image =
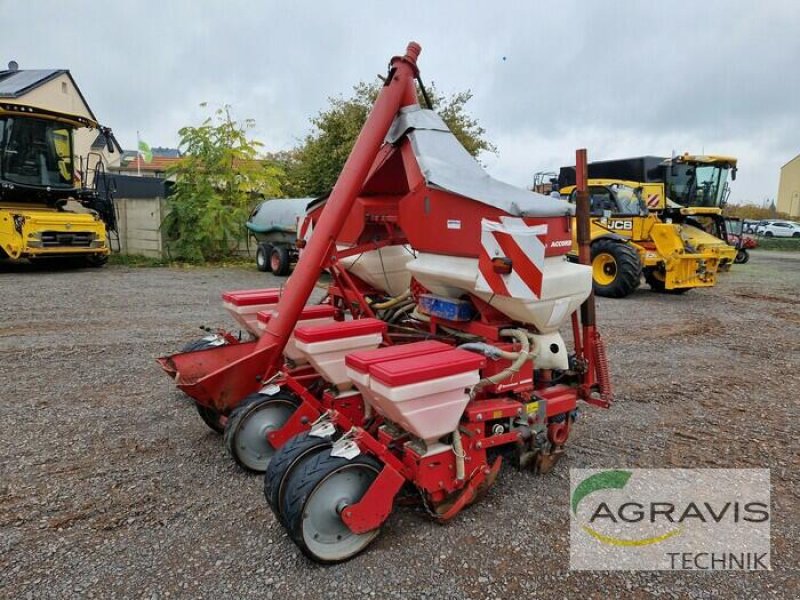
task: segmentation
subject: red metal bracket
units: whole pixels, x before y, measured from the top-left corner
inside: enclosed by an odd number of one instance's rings
[[[406,480],[400,473],[390,466],[385,464],[383,468],[359,502],[346,507],[341,514],[342,521],[353,533],[362,534],[380,527],[388,517],[392,510],[395,497],[402,487]]]

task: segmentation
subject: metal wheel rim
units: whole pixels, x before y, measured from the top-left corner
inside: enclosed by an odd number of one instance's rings
[[[617,266],[614,257],[608,254],[600,254],[593,260],[593,272],[595,280],[601,285],[609,285],[615,280],[617,273]]]
[[[279,429],[288,419],[296,408],[291,403],[280,401],[270,401],[258,405],[249,411],[240,422],[235,432],[234,445],[238,457],[245,466],[255,471],[264,471],[273,455],[275,450],[266,437],[269,432]]]
[[[340,517],[340,512],[345,506],[356,503],[364,494],[378,473],[374,468],[363,464],[349,464],[336,468],[318,484],[310,495],[303,509],[302,534],[305,545],[314,555],[325,561],[340,561],[355,555],[366,547],[378,533],[378,529],[362,534],[356,534],[349,530]]]
[[[273,271],[277,271],[280,269],[281,261],[279,254],[277,252],[273,252],[270,258],[270,266]]]
[[[257,266],[261,268],[266,266],[267,260],[264,251],[259,248],[257,251],[256,258]]]

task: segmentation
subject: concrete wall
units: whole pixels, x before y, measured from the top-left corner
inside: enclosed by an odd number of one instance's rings
[[[132,254],[158,258],[165,256],[163,239],[160,226],[166,211],[166,204],[163,198],[115,198],[119,221],[118,225],[121,251],[122,254]]]
[[[164,258],[168,257],[160,225],[168,211],[166,201],[162,198],[114,198],[118,216],[118,228],[121,254],[140,255],[155,258]],[[254,257],[257,244],[255,240],[251,238],[249,248],[245,240],[240,244],[237,254],[243,257],[250,256]],[[114,252],[117,247],[113,245]]]
[[[800,154],[781,168],[779,188],[777,203],[776,207],[777,211],[787,213],[793,218],[800,217]]]

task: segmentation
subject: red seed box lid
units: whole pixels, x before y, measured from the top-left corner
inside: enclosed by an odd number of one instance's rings
[[[454,347],[445,343],[433,340],[429,340],[380,348],[373,350],[366,350],[358,351],[348,354],[345,359],[348,366],[359,372],[366,373],[371,365],[386,361],[396,360],[450,350]]]
[[[252,306],[262,304],[276,304],[280,298],[280,290],[276,289],[266,289],[264,290],[247,290],[226,292],[222,294],[223,301],[228,302],[236,306]]]
[[[388,386],[394,387],[431,380],[480,369],[485,365],[485,357],[465,350],[454,349],[452,350],[375,364],[369,367],[369,373],[371,377]]]
[[[386,324],[382,321],[372,318],[366,318],[350,321],[346,321],[320,325],[312,325],[297,327],[294,331],[295,339],[306,343],[326,341],[375,333],[385,334],[387,328]]]
[[[336,310],[333,306],[325,304],[327,305],[312,305],[304,307],[298,319],[299,321],[306,320],[326,318],[335,316]],[[271,318],[274,312],[270,311],[261,311],[257,313],[258,321],[267,324]]]

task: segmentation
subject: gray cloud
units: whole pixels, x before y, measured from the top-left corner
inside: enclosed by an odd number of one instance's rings
[[[112,126],[125,147],[134,147],[137,129],[153,145],[176,145],[178,128],[204,118],[198,103],[232,104],[236,115],[257,120],[256,136],[272,149],[288,148],[308,131],[308,118],[326,106],[326,97],[347,93],[358,80],[372,80],[411,38],[422,43],[421,73],[445,92],[471,88],[475,95],[470,107],[499,148],[499,155],[484,160],[492,172],[522,186],[530,182],[533,172],[570,163],[576,146],[586,146],[595,159],[689,151],[737,155],[742,169],[731,194],[734,201],[757,201],[776,195],[779,167],[800,151],[800,68],[800,14],[795,1],[687,2],[658,3],[629,1],[583,2],[355,2],[140,1],[135,3],[64,3],[52,1],[0,0],[0,10],[10,23],[0,41],[0,62],[16,59],[23,68],[69,68],[100,119]]]

